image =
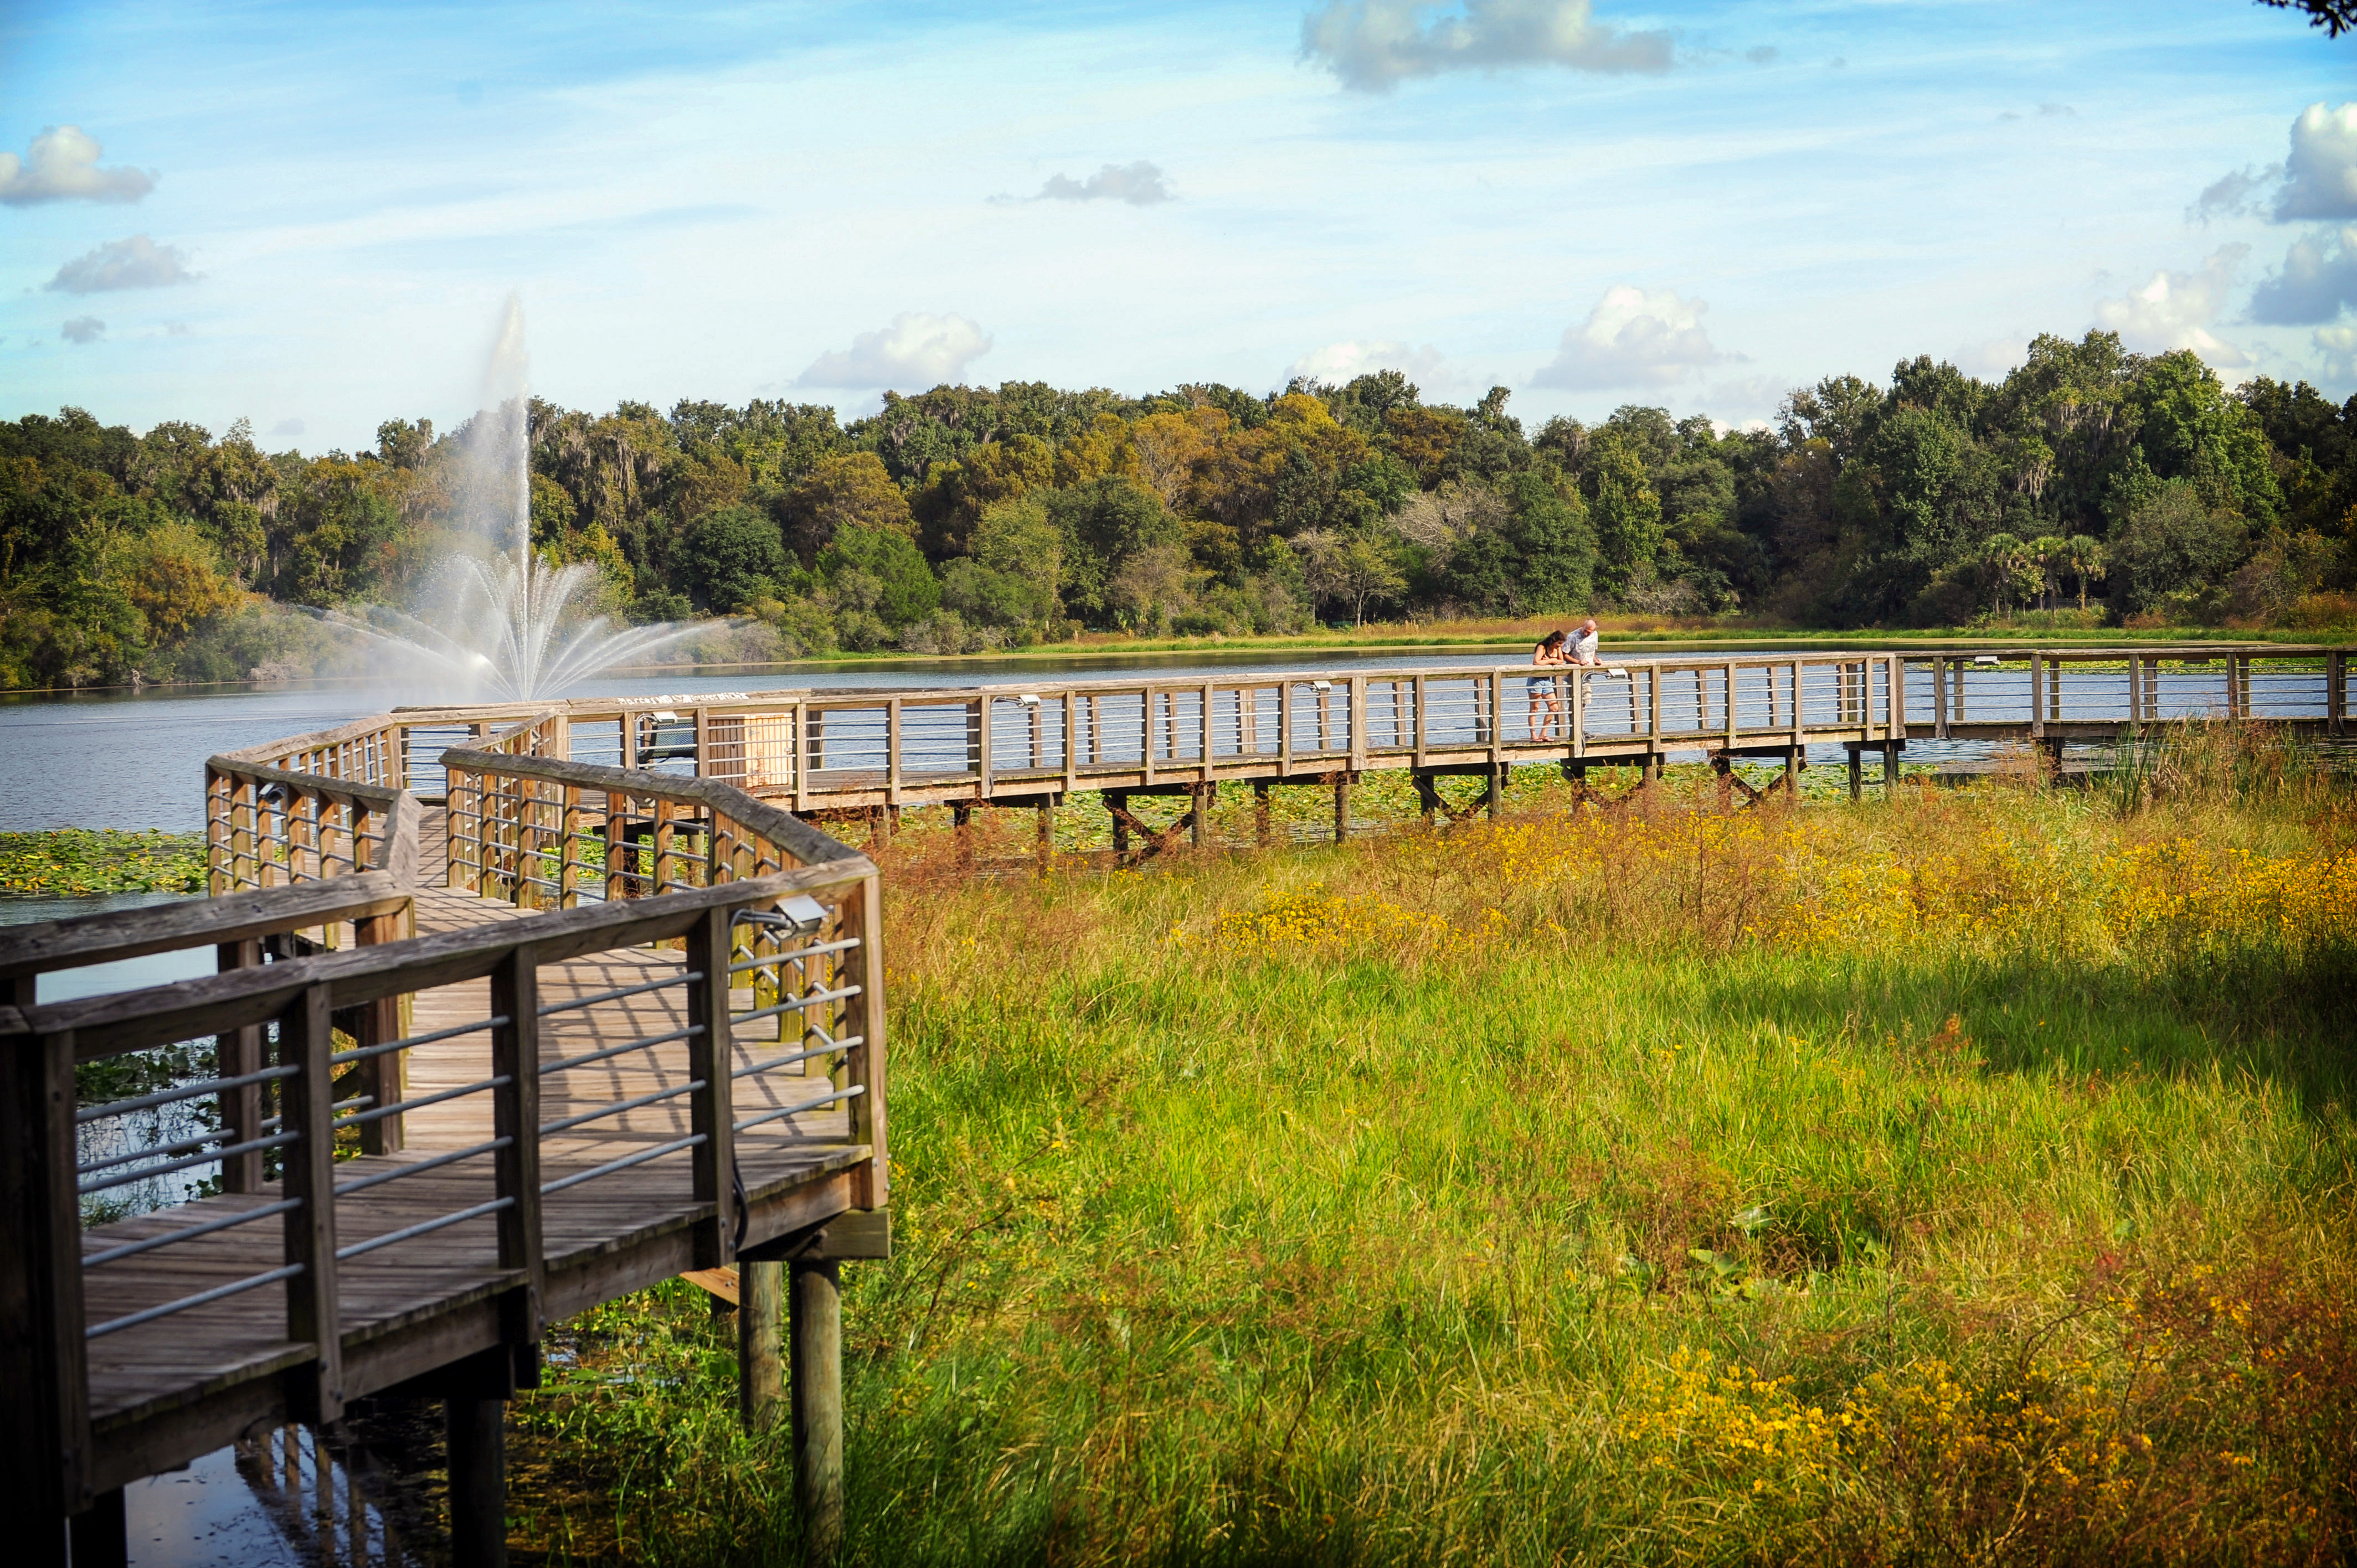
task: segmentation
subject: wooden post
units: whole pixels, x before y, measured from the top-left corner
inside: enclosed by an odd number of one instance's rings
[[[1487,814],[1491,821],[1496,821],[1501,811],[1506,773],[1503,763],[1494,754],[1488,768],[1486,803]]]
[[[993,699],[987,693],[976,698],[974,707],[976,727],[976,737],[973,753],[973,758],[977,782],[977,799],[987,800],[991,792],[994,768],[994,750],[992,730]]]
[[[688,983],[688,1026],[694,1030],[686,1042],[689,1076],[705,1086],[691,1094],[691,1131],[704,1139],[690,1151],[694,1201],[714,1206],[712,1219],[694,1231],[693,1249],[696,1268],[718,1268],[733,1261],[736,1230],[731,1077],[735,1058],[729,1008],[730,909],[718,908],[704,911],[687,934],[685,961],[688,971],[702,977]]]
[[[2030,705],[2029,734],[2032,739],[2043,739],[2046,728],[2044,713],[2043,693],[2045,669],[2044,658],[2040,651],[2033,650],[2030,656],[2029,675]]]
[[[1076,787],[1078,762],[1078,734],[1076,726],[1078,702],[1075,693],[1068,691],[1063,695],[1063,748],[1067,793]]]
[[[1275,842],[1271,809],[1270,783],[1266,780],[1254,780],[1253,786],[1254,800],[1254,833],[1256,845],[1265,847]]]
[[[70,1529],[72,1568],[128,1568],[129,1559],[127,1521],[124,1495],[121,1487],[99,1495],[89,1510],[72,1519]]]
[[[1899,743],[1886,744],[1883,753],[1884,780],[1887,789],[1895,789],[1900,779],[1901,753]]]
[[[90,1438],[77,1175],[75,1050],[71,1033],[8,1040],[0,1058],[0,1388],[5,1388],[8,1419],[0,1422],[0,1502],[20,1544],[42,1562],[57,1563],[64,1558],[67,1518],[93,1501],[87,1488]]]
[[[814,1568],[833,1564],[840,1550],[843,1523],[843,1424],[839,1265],[833,1261],[797,1261],[791,1264],[789,1347],[791,1364],[791,1423],[796,1494],[804,1536],[804,1561]]]
[[[504,1401],[460,1385],[445,1394],[445,1423],[449,1494],[451,1558],[459,1568],[503,1568],[507,1561],[507,1532],[505,1514]]]
[[[1206,848],[1211,842],[1209,820],[1216,786],[1210,783],[1201,783],[1190,787],[1190,837],[1193,847]]]
[[[972,870],[974,860],[971,826],[973,808],[968,802],[951,802],[956,863],[962,870]]]
[[[629,857],[628,795],[608,791],[606,796],[606,811],[604,831],[605,898],[610,904],[629,897]]]
[[[1934,714],[1934,738],[1944,739],[1948,737],[1949,712],[1947,671],[1948,661],[1944,656],[1935,655],[1932,660],[1932,693]]]
[[[500,1268],[523,1273],[523,1285],[503,1307],[503,1336],[512,1351],[534,1355],[540,1341],[544,1266],[541,1218],[540,1118],[537,952],[529,943],[513,948],[491,974],[491,1013],[509,1021],[491,1030],[491,1073],[510,1081],[493,1091],[494,1135],[510,1141],[493,1155],[496,1196],[512,1201],[496,1215]],[[687,961],[693,965],[700,955],[691,950]]]
[[[332,1047],[328,985],[320,983],[303,989],[279,1018],[279,1062],[300,1070],[279,1081],[282,1130],[296,1137],[282,1152],[283,1191],[302,1205],[284,1217],[285,1262],[303,1271],[287,1280],[287,1338],[314,1348],[313,1366],[286,1373],[290,1414],[314,1427],[342,1419],[343,1391],[334,1195]]]
[[[737,1313],[740,1418],[748,1430],[764,1431],[774,1423],[786,1389],[780,1324],[784,1264],[740,1259],[737,1265],[738,1308]]]
[[[1347,773],[1338,776],[1334,787],[1334,822],[1335,842],[1340,843],[1348,841],[1351,825],[1350,804],[1351,778]]]
[[[861,1042],[848,1050],[844,1070],[850,1080],[865,1086],[866,1092],[847,1102],[851,1140],[869,1146],[873,1155],[853,1176],[851,1203],[856,1208],[877,1209],[889,1203],[888,1139],[885,1102],[888,1069],[885,982],[888,971],[882,947],[881,877],[872,872],[843,896],[838,911],[838,936],[859,943],[844,952],[837,970],[843,986],[857,985],[859,993],[846,1002],[837,1037],[856,1033]]]
[[[790,711],[792,754],[792,781],[795,812],[802,813],[810,811],[810,776],[816,763],[812,747],[818,733],[805,704],[795,703]]]
[[[1055,814],[1055,806],[1050,802],[1038,807],[1037,855],[1039,868],[1043,873],[1052,865],[1054,852],[1053,837]]]
[[[224,1091],[219,1098],[219,1113],[226,1144],[253,1142],[261,1136],[263,1085],[256,1083]],[[221,1078],[242,1077],[263,1069],[263,1026],[250,1026],[223,1033],[216,1037],[216,1070]],[[260,1192],[263,1183],[263,1150],[229,1156],[222,1161],[222,1190],[227,1193]],[[262,966],[262,943],[258,938],[217,945],[217,972]]]
[[[897,806],[899,802],[901,774],[902,709],[900,698],[894,697],[887,700],[887,767],[886,786],[888,805]]]
[[[1419,768],[1425,765],[1428,743],[1426,717],[1426,676],[1418,672],[1413,679],[1413,742],[1415,765]]]
[[[1152,785],[1156,780],[1156,754],[1154,730],[1155,721],[1155,691],[1150,685],[1141,691],[1140,762],[1144,781]]]
[[[1862,746],[1860,743],[1852,742],[1846,745],[1848,789],[1850,799],[1855,802],[1862,798]]]
[[[1129,839],[1127,826],[1123,814],[1127,809],[1128,794],[1123,790],[1102,791],[1101,798],[1112,819],[1112,842],[1117,863],[1125,859],[1129,849]]]
[[[667,796],[657,795],[652,801],[652,871],[643,896],[657,896],[669,891],[674,865],[673,847],[674,833],[673,819],[674,804]]]
[[[391,1051],[361,1060],[358,1076],[360,1091],[370,1097],[372,1110],[396,1103],[403,1098],[405,1051]],[[393,994],[364,1004],[357,1045],[363,1047],[379,1045],[404,1037],[407,997]],[[398,1153],[404,1146],[403,1118],[398,1112],[361,1124],[362,1153],[377,1155]],[[356,922],[356,946],[368,947],[399,940],[410,934],[404,928],[411,922],[404,914],[366,917]],[[236,1190],[258,1190],[258,1169],[255,1186]]]
[[[1786,780],[1788,798],[1797,800],[1800,788],[1800,774],[1803,766],[1804,747],[1797,744],[1786,746]],[[1797,666],[1794,667],[1797,685]]]
[[[1366,678],[1362,675],[1352,675],[1348,688],[1349,704],[1346,719],[1349,726],[1349,745],[1351,771],[1363,771],[1367,736]]]
[[[2347,652],[2337,649],[2328,652],[2326,659],[2327,686],[2327,725],[2329,734],[2338,737],[2344,733],[2347,705],[2346,689],[2347,671]]]

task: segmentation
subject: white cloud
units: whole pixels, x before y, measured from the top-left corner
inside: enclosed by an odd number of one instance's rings
[[[1383,370],[1397,370],[1424,391],[1449,385],[1460,379],[1447,368],[1443,355],[1430,344],[1414,349],[1405,343],[1392,340],[1344,340],[1317,349],[1297,360],[1286,371],[1287,378],[1306,378],[1330,384],[1343,384],[1359,376]]]
[[[166,286],[193,281],[195,275],[187,270],[185,254],[175,247],[156,245],[148,235],[143,234],[107,242],[63,265],[46,286],[48,290],[77,294]]]
[[[48,127],[33,139],[22,161],[13,153],[0,152],[0,203],[21,206],[64,199],[83,199],[104,202],[133,202],[146,195],[156,183],[153,173],[127,167],[98,168],[102,146],[74,125]]]
[[[2186,220],[2207,223],[2213,216],[2249,216],[2254,210],[2251,199],[2255,193],[2281,177],[2281,166],[2270,166],[2263,170],[2253,166],[2227,173],[2204,189],[2186,213]]]
[[[63,325],[60,335],[65,341],[79,345],[85,345],[98,341],[106,329],[106,322],[94,317],[83,316],[68,320]]]
[[[1536,385],[1572,390],[1669,386],[1713,364],[1737,358],[1716,349],[1700,321],[1708,306],[1700,299],[1686,300],[1669,291],[1647,292],[1624,284],[1609,289],[1582,325],[1566,329],[1555,359],[1534,374]]]
[[[1998,381],[2026,361],[2028,340],[2018,337],[1996,337],[1967,345],[1952,356],[1952,362],[1968,374],[1983,380]]]
[[[1437,0],[1331,0],[1321,9],[1303,17],[1301,55],[1329,69],[1345,87],[1373,92],[1390,91],[1403,79],[1432,76],[1449,70],[1550,65],[1604,73],[1663,72],[1672,66],[1671,35],[1662,31],[1630,32],[1592,19],[1590,0],[1462,0],[1461,5],[1445,6]]]
[[[2117,332],[2129,349],[2146,353],[2190,349],[2232,381],[2243,379],[2256,362],[2246,351],[2218,339],[2207,328],[2222,313],[2234,277],[2250,252],[2247,244],[2224,245],[2207,258],[2199,272],[2157,271],[2149,282],[2121,298],[2101,302],[2095,311],[2100,325]]]
[[[2326,380],[2345,384],[2357,380],[2357,327],[2340,326],[2319,328],[2312,335],[2315,345],[2323,353]]]
[[[1082,201],[1112,199],[1135,205],[1148,205],[1173,199],[1167,175],[1150,161],[1139,160],[1125,166],[1106,165],[1085,180],[1076,180],[1060,172],[1044,183],[1036,199]]]
[[[2334,321],[2344,304],[2357,304],[2357,226],[2343,226],[2336,231],[2328,230],[2292,242],[2279,270],[2255,288],[2249,307],[2253,320],[2270,325],[2305,325]]]
[[[969,362],[990,350],[994,341],[977,324],[956,315],[937,316],[913,312],[898,315],[887,328],[856,335],[849,349],[823,352],[797,378],[796,385],[840,389],[868,389],[906,386],[921,391],[941,383],[961,381]]]
[[[290,438],[302,436],[306,430],[306,422],[299,418],[289,418],[279,422],[272,427],[268,435],[274,438]]]
[[[2291,124],[2289,152],[2284,168],[2284,183],[2272,214],[2276,222],[2306,219],[2357,218],[2357,102],[2330,111],[2319,102],[2308,107]]]

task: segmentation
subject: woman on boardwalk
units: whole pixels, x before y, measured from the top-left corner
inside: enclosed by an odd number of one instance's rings
[[[1562,714],[1557,676],[1550,675],[1530,677],[1527,682],[1530,739],[1536,742],[1560,738]],[[1555,629],[1534,646],[1531,662],[1536,667],[1558,667],[1567,661],[1566,650],[1568,636],[1563,629]]]

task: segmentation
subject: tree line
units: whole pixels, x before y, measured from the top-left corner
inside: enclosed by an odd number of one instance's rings
[[[1205,382],[1144,398],[1021,382],[887,394],[877,414],[845,424],[823,404],[625,403],[604,414],[531,403],[529,526],[543,554],[596,564],[612,613],[642,621],[735,617],[784,657],[888,648],[945,653],[1032,644],[1093,629],[1161,635],[1284,635],[1329,620],[1565,618],[1593,609],[1831,628],[1960,625],[2027,614],[2143,626],[2329,624],[2357,610],[2357,405],[2263,377],[2231,392],[2191,353],[2138,356],[2099,331],[2077,340],[2041,336],[2001,381],[1919,356],[1880,384],[1846,374],[1790,393],[1772,425],[1738,429],[1633,404],[1592,425],[1560,416],[1527,431],[1499,387],[1469,407],[1428,402],[1396,371],[1259,395]],[[319,633],[283,607],[406,599],[512,486],[468,461],[485,420],[438,435],[429,420],[387,420],[370,452],[265,453],[242,421],[221,435],[172,422],[139,435],[74,409],[0,424],[0,681],[16,687],[240,678],[316,656]]]

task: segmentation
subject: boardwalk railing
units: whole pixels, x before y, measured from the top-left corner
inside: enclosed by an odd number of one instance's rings
[[[0,1425],[0,1488],[52,1518],[272,1420],[335,1420],[346,1402],[470,1356],[504,1349],[527,1375],[543,1324],[691,1267],[711,1267],[846,1207],[878,1208],[887,1197],[877,869],[856,855],[685,891],[521,918],[77,1003],[0,1011],[0,1385],[9,1389],[12,1420]],[[158,1047],[232,1038],[251,1029],[275,1040],[270,1061],[78,1111],[75,1067]],[[91,1129],[252,1089],[274,1098],[277,1112],[236,1143],[91,1155]],[[84,1204],[116,1187],[244,1154],[268,1158],[279,1177],[242,1197],[207,1199],[84,1235]],[[352,1066],[454,1035],[489,1040],[479,1077],[386,1102],[340,1095],[339,1075]],[[681,1058],[665,1088],[552,1120],[540,1111],[544,1084],[588,1063],[669,1050]],[[413,1155],[339,1159],[339,1145],[366,1127],[471,1099],[490,1101],[481,1138]],[[684,944],[680,961],[622,992],[541,1001],[540,978],[552,964],[659,943]],[[425,1034],[364,1044],[338,1036],[336,1017],[413,993],[461,1020]],[[542,1032],[621,1003],[619,1038],[561,1059],[544,1060]],[[682,1112],[678,1136],[600,1141],[598,1122],[666,1104]],[[677,993],[683,1026],[631,1037],[646,993]],[[864,1105],[845,1133],[813,1137],[811,1112]],[[810,1093],[746,1097],[790,1063]]]
[[[454,748],[442,756],[448,781],[449,886],[530,908],[571,908],[584,900],[619,899],[694,888],[844,858],[855,852],[794,816],[722,782],[511,754]]]
[[[1542,760],[1643,765],[1673,751],[1769,757],[1815,745],[1889,749],[1916,739],[2111,739],[2122,727],[2200,718],[2262,718],[2340,735],[2349,712],[2349,650],[2318,647],[2226,645],[2050,650],[2000,647],[1631,658],[1590,670],[1449,666],[1383,671],[1238,671],[1208,679],[1140,678],[954,690],[809,690],[562,703],[564,743],[544,742],[537,755],[715,779],[802,813],[933,802],[1039,803],[1079,789],[1148,790],[1231,779],[1316,782],[1376,768],[1469,772]],[[512,725],[531,714],[507,708],[493,722]],[[461,710],[416,714],[447,725]]]

